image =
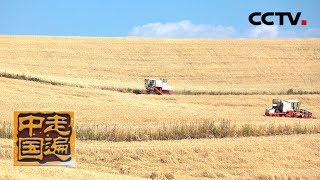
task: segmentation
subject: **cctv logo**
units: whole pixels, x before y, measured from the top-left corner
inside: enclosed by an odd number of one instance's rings
[[[259,25],[263,24],[268,25],[274,25],[275,23],[272,19],[272,17],[278,17],[279,19],[279,25],[284,25],[284,20],[286,16],[291,24],[292,25],[297,25],[299,21],[300,15],[301,17],[301,12],[295,13],[297,14],[293,17],[291,13],[289,12],[267,12],[262,14],[261,12],[254,12],[249,15],[249,22],[253,25]],[[302,20],[300,24],[304,26],[307,25],[307,20]],[[261,18],[261,22],[260,20]]]

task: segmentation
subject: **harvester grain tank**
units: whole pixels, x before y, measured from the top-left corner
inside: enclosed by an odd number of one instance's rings
[[[312,117],[312,113],[306,110],[300,109],[300,105],[301,103],[297,100],[283,100],[273,99],[272,103],[272,107],[268,108],[265,110],[265,114],[266,116],[283,117],[305,118],[310,118]]]

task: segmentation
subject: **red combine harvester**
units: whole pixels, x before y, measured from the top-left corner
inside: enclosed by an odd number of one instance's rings
[[[165,79],[160,79],[146,78],[145,81],[145,86],[146,90],[141,92],[141,94],[156,94],[160,95],[165,94],[173,94],[173,88],[169,85],[167,84],[167,80]]]
[[[310,118],[312,117],[312,113],[308,111],[301,109],[300,108],[300,102],[297,100],[283,100],[273,99],[272,103],[273,103],[272,107],[266,109],[265,114],[266,116],[281,117],[285,117],[304,118]]]

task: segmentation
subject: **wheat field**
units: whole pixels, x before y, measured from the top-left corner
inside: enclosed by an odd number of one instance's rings
[[[319,90],[320,66],[319,58],[320,43],[319,39],[265,40],[197,40],[155,39],[113,38],[80,38],[64,37],[54,38],[50,37],[2,36],[0,44],[0,55],[1,71],[4,71],[29,74],[35,76],[40,76],[45,78],[70,82],[77,82],[81,84],[94,84],[115,87],[140,88],[144,77],[161,77],[168,78],[170,83],[178,90],[187,90],[250,91],[269,91],[276,92],[290,88],[306,90]]]
[[[126,142],[116,143],[100,141],[77,141],[77,168],[50,167],[48,168],[43,167],[39,168],[35,167],[13,167],[12,158],[12,140],[4,139],[0,139],[1,150],[0,151],[0,168],[1,166],[0,176],[8,178],[21,178],[32,172],[32,178],[41,178],[48,175],[62,178],[101,179],[102,177],[112,179],[154,178],[165,179],[203,179],[207,178],[230,179],[300,179],[319,179],[320,175],[319,169],[320,163],[319,155],[320,147],[320,138],[319,134],[316,135],[301,135],[261,137],[234,138],[167,141],[135,142],[128,143]]]
[[[183,179],[222,178],[228,179],[249,178],[263,179],[290,178],[309,178],[318,179],[320,175],[316,170],[320,168],[319,148],[320,106],[320,39],[281,39],[263,40],[243,39],[229,40],[106,38],[18,36],[0,36],[0,137],[7,137],[1,134],[1,127],[5,124],[9,126],[9,135],[15,110],[43,110],[50,111],[69,110],[75,112],[76,124],[79,129],[87,127],[103,127],[97,131],[104,132],[104,127],[113,127],[122,132],[140,132],[142,142],[116,142],[79,140],[77,144],[77,167],[73,169],[56,168],[56,172],[64,172],[69,177],[86,178],[84,177],[117,179],[136,178]],[[182,140],[148,141],[144,132],[161,130],[165,127],[171,128],[198,125],[208,122],[220,123],[226,121],[236,128],[250,127],[255,128],[267,128],[271,126],[292,128],[297,126],[309,129],[298,135],[284,135],[289,133],[269,134],[278,136],[264,137],[263,133],[257,137],[237,137]],[[301,108],[309,110],[315,115],[312,119],[274,118],[264,116],[264,111],[271,103],[273,98],[284,99],[296,99],[302,102]],[[42,178],[42,171],[35,168],[12,167],[12,140],[0,138],[0,177],[20,178],[32,171],[36,173],[33,178]],[[167,78],[178,94],[167,96],[150,95],[138,95],[131,92],[136,89],[142,90],[144,86],[143,81],[145,77]],[[14,175],[20,171],[20,176]]]

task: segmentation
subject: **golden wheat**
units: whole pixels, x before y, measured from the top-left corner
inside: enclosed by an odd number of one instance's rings
[[[318,133],[320,101],[320,39],[262,40],[196,40],[109,38],[93,38],[0,36],[0,116],[0,135],[10,139],[13,110],[44,110],[53,111],[66,110],[75,111],[76,123],[82,136],[87,139],[126,140],[177,139],[191,138],[214,137],[219,131],[211,131],[223,120],[229,123],[227,134],[219,132],[224,136],[237,132],[237,136],[260,136],[260,137],[235,138],[137,142],[120,142],[77,141],[77,159],[78,165],[76,169],[58,168],[41,170],[34,168],[12,167],[12,140],[0,139],[0,178],[19,178],[34,172],[33,178],[42,178],[44,174],[70,178],[120,178],[110,173],[151,178],[183,179],[202,178],[248,178],[267,179],[290,178],[308,178],[319,179],[318,170],[320,166],[318,155],[319,149],[319,134],[264,137],[259,135],[307,133]],[[314,115],[313,119],[274,118],[262,116],[273,98],[282,99],[299,99],[302,103],[302,108],[312,111]],[[137,89],[143,89],[143,77],[166,77],[178,94],[170,96],[140,95],[125,93]],[[108,136],[109,131],[117,132],[112,135]],[[217,123],[214,127],[211,122]]]
[[[276,123],[291,125],[296,123],[307,124],[316,124],[320,123],[319,115],[320,103],[320,95],[240,95],[236,96],[228,95],[215,96],[203,95],[198,96],[192,95],[159,96],[151,95],[139,95],[100,90],[100,89],[57,86],[25,81],[0,78],[1,93],[0,94],[1,101],[0,105],[1,111],[1,117],[0,121],[12,122],[13,116],[13,111],[20,110],[68,110],[75,111],[76,117],[76,124],[85,126],[92,124],[99,124],[108,126],[112,126],[116,125],[125,128],[143,128],[158,127],[164,124],[169,125],[189,123],[194,123],[206,121],[214,121],[218,122],[224,119],[229,121],[233,124],[240,125],[246,124],[261,125]],[[314,119],[283,118],[265,117],[264,112],[265,108],[270,107],[272,98],[285,99],[299,99],[302,103],[302,108],[310,110],[314,115]]]
[[[320,87],[320,39],[268,40],[195,40],[156,39],[112,38],[86,38],[52,37],[4,36],[0,36],[0,55],[1,71],[23,73],[40,77],[84,84],[91,84],[111,87],[141,89],[144,77],[166,77],[176,90],[221,91],[238,91],[242,92],[263,91],[271,92],[286,91],[291,88],[302,90],[318,91]]]
[[[211,139],[189,140],[170,141],[126,142],[81,141],[77,141],[77,163],[76,168],[48,167],[13,167],[12,162],[12,140],[0,139],[0,177],[18,178],[27,175],[31,178],[40,178],[44,176],[67,178],[98,178],[109,177],[111,173],[126,175],[148,178],[154,177],[159,178],[173,177],[176,179],[201,179],[205,178],[242,179],[242,178],[255,179],[320,179],[320,174],[319,170],[320,164],[319,154],[320,148],[320,134],[315,135],[300,135],[261,137]],[[119,177],[115,175],[110,177],[115,178]]]

